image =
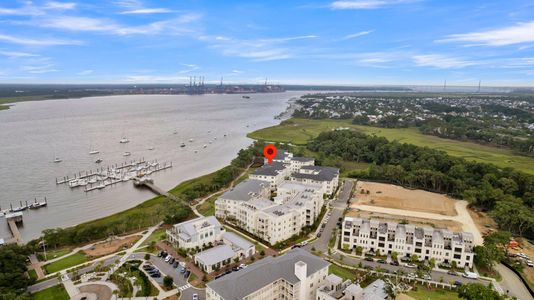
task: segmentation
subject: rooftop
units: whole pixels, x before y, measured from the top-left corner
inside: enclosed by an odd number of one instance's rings
[[[221,195],[219,198],[226,199],[245,201],[247,201],[253,198],[258,196],[261,192],[261,191],[270,186],[265,181],[252,179],[248,179],[240,183],[235,186],[230,190]]]
[[[222,227],[218,220],[213,216],[209,216],[207,217],[201,217],[177,224],[174,225],[175,230],[181,233],[182,236],[186,237],[190,237],[196,235],[200,229],[208,227]]]
[[[339,169],[331,167],[311,166],[303,166],[300,172],[297,172],[292,175],[294,178],[301,179],[310,179],[318,181],[331,181],[339,175]],[[311,171],[313,173],[307,173]],[[305,171],[304,173],[301,171]]]
[[[247,250],[251,247],[255,247],[252,243],[245,239],[232,232],[227,232],[223,233],[223,239],[227,240],[228,241],[234,246],[236,246],[243,250]]]
[[[285,169],[285,166],[280,162],[273,161],[271,165],[269,164],[265,164],[261,167],[256,169],[252,174],[255,175],[271,176],[275,176]]]
[[[201,252],[196,255],[196,260],[200,261],[203,265],[213,265],[217,263],[228,259],[232,259],[236,255],[231,246],[227,245],[220,245]]]
[[[298,248],[288,251],[285,255],[274,257],[269,256],[250,265],[245,269],[232,273],[206,284],[224,299],[241,299],[281,278],[292,284],[299,282],[294,270],[296,262],[302,261],[307,264],[307,277],[315,273],[324,268],[329,266],[328,262],[311,254],[303,249]]]

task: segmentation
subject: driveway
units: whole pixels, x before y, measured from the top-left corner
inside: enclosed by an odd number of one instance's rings
[[[500,284],[503,289],[503,292],[522,300],[529,300],[534,299],[518,276],[515,273],[505,266],[501,264],[496,264],[495,269],[502,275],[502,280]]]

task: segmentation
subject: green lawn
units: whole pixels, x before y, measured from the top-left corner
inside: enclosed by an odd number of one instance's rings
[[[36,300],[68,300],[69,296],[62,284],[61,284],[43,290],[35,293],[33,295],[33,299]]]
[[[477,144],[472,142],[467,142],[445,139],[420,133],[417,128],[402,128],[396,129],[382,128],[358,125],[353,125],[350,120],[330,120],[291,119],[279,125],[258,130],[248,134],[248,137],[255,139],[276,142],[285,142],[300,145],[305,145],[307,141],[315,137],[320,133],[342,127],[355,129],[368,134],[372,134],[385,137],[390,140],[395,140],[420,146],[426,146],[445,151],[453,156],[462,157],[466,159],[481,162],[491,163],[501,167],[512,167],[530,174],[534,174],[534,158],[514,154],[511,150]]]
[[[46,260],[49,260],[57,258],[65,255],[71,252],[71,248],[62,248],[60,249],[52,250],[46,249]],[[45,259],[44,252],[39,252],[38,255],[39,260],[41,261],[45,261]]]
[[[411,291],[405,294],[411,297],[418,300],[455,300],[460,299],[457,292],[443,289],[434,289],[430,290],[422,286],[418,286],[417,291]]]
[[[87,261],[88,260],[86,255],[82,252],[78,252],[76,253],[68,256],[55,262],[45,265],[44,267],[47,273],[50,274],[61,270],[81,264]]]
[[[33,269],[29,270],[28,271],[28,275],[30,279],[37,280],[37,275],[35,270]]]
[[[152,241],[156,242],[165,239],[166,234],[165,231],[167,231],[163,228],[157,228],[141,245],[141,246],[145,246],[150,245]]]
[[[341,267],[334,264],[329,265],[329,273],[335,274],[336,275],[340,277],[345,281],[345,280],[349,279],[353,281],[357,279],[357,271],[346,268]]]
[[[202,204],[197,207],[198,212],[203,215],[206,216],[214,216],[215,214],[215,206],[214,202],[217,200],[221,193],[217,193],[219,194],[214,195],[202,203]]]

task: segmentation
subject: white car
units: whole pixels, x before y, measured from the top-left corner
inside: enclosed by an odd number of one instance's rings
[[[172,256],[168,255],[165,259],[165,262],[167,262],[171,260]]]
[[[242,269],[246,268],[248,266],[245,264],[240,264],[239,268],[240,267]]]
[[[303,247],[307,245],[309,243],[306,241],[304,241],[300,243],[300,246]]]
[[[404,266],[410,268],[415,268],[418,267],[414,264],[409,263],[405,263]]]

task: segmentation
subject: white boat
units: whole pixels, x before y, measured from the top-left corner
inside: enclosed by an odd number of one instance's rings
[[[123,144],[125,143],[129,143],[129,139],[125,137],[121,138],[119,142]]]
[[[100,152],[97,150],[93,150],[88,153],[91,155],[97,154]]]
[[[207,145],[205,144],[204,143],[203,148],[207,148]]]
[[[193,142],[194,141],[191,137],[191,139],[189,139],[189,142]]]
[[[151,151],[155,149],[156,148],[152,146],[147,149]]]
[[[53,162],[55,163],[59,163],[63,161],[58,157],[55,157]]]
[[[130,156],[131,154],[131,152],[125,152],[124,151],[123,156]]]

